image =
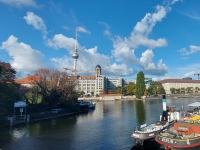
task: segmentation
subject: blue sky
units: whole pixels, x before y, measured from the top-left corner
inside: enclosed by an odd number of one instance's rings
[[[97,64],[101,65],[103,75],[110,77],[122,77],[126,79],[134,79],[139,71],[143,71],[146,77],[150,77],[155,80],[159,80],[167,78],[176,78],[191,77],[194,79],[199,79],[195,74],[200,73],[200,0],[127,0],[123,1],[119,0],[111,1],[113,0],[65,0],[4,0],[0,0],[0,61],[9,62],[16,71],[21,75],[32,74],[34,70],[42,67],[55,68],[62,71],[64,67],[73,69],[73,60],[72,56],[76,41],[76,29],[78,32],[78,51],[79,57],[77,63],[78,74],[83,75],[93,75],[94,69]]]

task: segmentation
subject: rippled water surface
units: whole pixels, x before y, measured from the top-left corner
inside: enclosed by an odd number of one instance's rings
[[[91,111],[86,114],[80,114],[75,116],[65,117],[38,122],[32,123],[25,125],[16,126],[9,128],[1,128],[0,135],[0,149],[3,150],[129,150],[134,148],[135,142],[130,136],[134,128],[139,125],[146,123],[149,124],[159,120],[159,117],[162,111],[162,100],[145,100],[147,101],[139,100],[136,101],[132,100],[123,101],[97,102],[95,110]],[[187,104],[198,101],[200,101],[200,98],[178,98],[176,99],[167,99],[167,105],[176,105],[179,109],[183,105],[186,110]]]

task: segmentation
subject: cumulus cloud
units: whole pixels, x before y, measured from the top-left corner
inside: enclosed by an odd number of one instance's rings
[[[192,71],[187,73],[182,77],[190,77],[194,76],[195,72],[196,71]]]
[[[82,27],[78,27],[75,29],[79,32],[81,32],[85,33],[90,34],[90,31],[89,31]]]
[[[1,47],[0,48],[6,50],[11,59],[10,62],[11,66],[19,72],[30,73],[35,70],[39,68],[44,66],[43,61],[42,63],[44,55],[39,51],[34,49],[29,45],[26,44],[22,42],[19,43],[17,38],[15,36],[11,35],[5,42],[3,42]]]
[[[124,64],[115,64],[117,63],[112,64],[109,56],[108,56],[98,53],[98,47],[96,46],[92,48],[88,49],[87,49],[83,46],[81,46],[78,42],[77,44],[79,57],[77,61],[77,70],[81,72],[78,73],[90,73],[94,74],[94,70],[96,65],[99,64],[104,68],[102,71],[104,75],[130,75],[134,74],[134,70],[132,69],[128,69],[126,65]],[[47,45],[53,48],[57,49],[61,49],[61,48],[65,49],[69,52],[69,56],[65,56],[62,58],[52,58],[51,60],[55,65],[56,67],[61,69],[64,67],[71,69],[73,69],[73,60],[72,56],[74,49],[76,40],[72,38],[69,38],[61,34],[56,34],[52,39],[48,39]]]
[[[104,73],[107,75],[132,75],[136,73],[138,69],[134,69],[139,67],[147,74],[160,76],[166,74],[168,69],[166,65],[162,62],[161,58],[156,65],[153,61],[154,55],[152,49],[157,47],[162,47],[167,45],[167,41],[163,38],[153,39],[149,39],[148,37],[156,23],[160,22],[166,15],[170,11],[170,7],[166,6],[166,7],[157,5],[154,13],[147,13],[141,21],[136,24],[131,33],[129,37],[124,37],[116,36],[113,40],[113,45],[112,56],[106,56],[102,54],[98,53],[98,47],[96,46],[92,48],[88,49],[78,44],[78,52],[79,56],[78,63],[78,69],[83,70],[90,68],[90,71],[94,70],[95,64],[99,64],[105,69]],[[52,39],[48,39],[47,45],[56,49],[64,48],[68,51],[70,55],[72,55],[76,41],[75,39],[67,37],[61,34],[56,34]],[[73,58],[70,56],[65,56],[66,62],[62,59],[58,58],[54,58],[51,60],[57,64],[57,65],[61,66],[63,60],[67,64],[73,69]],[[144,53],[143,51],[141,58],[138,58],[135,54],[135,52],[139,46],[144,46],[151,49],[147,49]],[[108,23],[107,25],[105,22],[98,22],[106,27],[106,30],[104,31],[104,35],[110,35]],[[80,32],[88,33],[88,31],[82,27],[78,27],[77,30]]]
[[[62,34],[56,34],[52,39],[48,39],[46,44],[50,47],[57,49],[63,48],[67,50],[72,54],[73,52],[73,50],[75,46],[76,40],[72,38],[69,38],[65,36]]]
[[[31,6],[35,7],[36,5],[35,1],[33,0],[0,0],[0,2],[7,4],[11,6],[19,7],[26,6]]]
[[[166,39],[162,38],[158,38],[157,40],[153,39],[149,39],[148,37],[156,23],[161,22],[163,18],[165,18],[167,13],[171,10],[169,6],[161,6],[157,5],[154,13],[147,13],[141,21],[136,24],[131,33],[129,37],[124,37],[116,36],[114,40],[113,39],[113,44],[114,50],[112,50],[112,53],[117,62],[125,63],[126,64],[130,66],[139,66],[145,73],[155,75],[163,75],[168,72],[167,71],[167,66],[163,63],[161,59],[158,63],[158,64],[153,63],[153,59],[154,55],[151,49],[159,47],[163,47],[168,45]],[[142,58],[138,58],[135,54],[135,51],[141,46],[145,46],[143,47],[151,48],[142,53]]]
[[[193,54],[199,51],[200,51],[200,46],[190,45],[189,48],[189,50],[185,49],[187,48],[182,48],[179,50],[177,51],[180,52],[183,56],[184,54],[184,56]]]
[[[151,49],[150,49],[146,50],[146,51],[142,53],[142,57],[140,59],[140,65],[142,69],[143,67],[143,72],[146,74],[155,75],[160,76],[165,74],[166,73],[167,73],[168,68],[164,63],[163,65],[162,60],[161,58],[156,66],[154,62],[153,64],[153,59],[154,55]]]
[[[47,33],[46,28],[46,26],[42,18],[36,15],[32,12],[27,12],[27,16],[22,17],[25,19],[27,24],[31,25],[37,30],[38,30],[42,31],[43,35],[43,38],[46,38]]]

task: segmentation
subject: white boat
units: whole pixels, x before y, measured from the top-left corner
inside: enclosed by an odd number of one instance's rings
[[[180,114],[178,110],[177,110],[175,106],[172,106],[166,107],[166,103],[165,94],[163,97],[163,112],[161,118],[160,116],[160,121],[158,121],[154,123],[147,126],[146,124],[142,125],[141,125],[139,129],[136,126],[136,128],[133,132],[131,136],[131,138],[135,139],[137,144],[143,144],[143,141],[152,139],[156,138],[154,137],[159,134],[159,132],[167,128],[170,128],[176,121],[180,119]]]

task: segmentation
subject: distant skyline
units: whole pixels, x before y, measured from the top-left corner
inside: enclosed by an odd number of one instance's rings
[[[190,77],[194,79],[198,79],[196,74],[200,73],[200,10],[200,0],[156,0],[152,1],[148,0],[130,0],[122,1],[118,0],[114,1],[104,0],[98,1],[66,0],[68,1],[58,0],[48,0],[44,1],[34,0],[0,0],[0,61],[10,63],[15,70],[23,75],[32,74],[34,70],[42,67],[53,68],[63,71],[63,67],[73,69],[73,60],[72,55],[75,47],[76,33],[76,29],[78,32],[78,42],[77,44],[79,57],[77,61],[77,70],[82,70],[82,72],[77,72],[78,75],[94,75],[94,68],[99,64],[102,69],[102,74],[108,77],[122,77],[125,79],[134,79],[139,71],[143,71],[145,77],[152,78],[158,80],[169,78],[179,78]],[[88,70],[84,74],[83,70]],[[69,75],[73,72],[68,71]]]

